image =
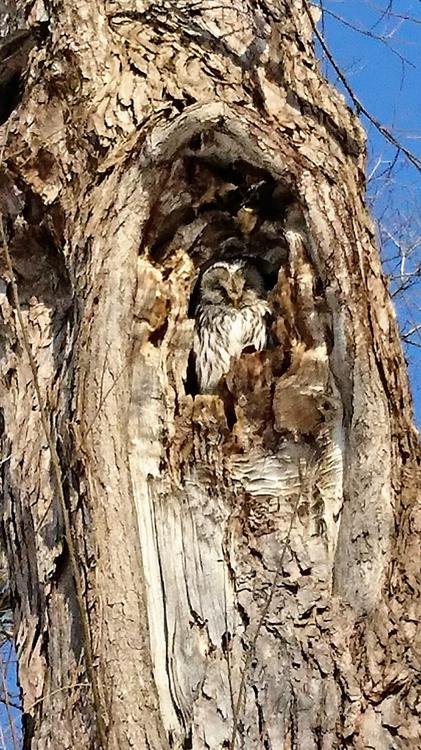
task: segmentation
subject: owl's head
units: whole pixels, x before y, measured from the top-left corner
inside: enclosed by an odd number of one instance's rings
[[[254,301],[265,297],[265,285],[262,277],[254,265],[244,259],[228,261],[218,261],[205,270],[200,281],[200,300],[201,304],[229,305],[238,308],[253,304]]]

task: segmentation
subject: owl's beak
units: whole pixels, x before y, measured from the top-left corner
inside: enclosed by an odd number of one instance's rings
[[[244,280],[242,279],[233,277],[230,280],[228,287],[228,294],[235,308],[238,307],[242,297],[244,289]]]

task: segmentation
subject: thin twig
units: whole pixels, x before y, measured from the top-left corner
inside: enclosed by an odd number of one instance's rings
[[[90,687],[90,682],[77,682],[69,685],[66,685],[49,692],[35,701],[27,708],[26,707],[26,712],[29,713],[37,706],[44,702],[51,697],[61,692],[68,690],[72,690],[76,688],[83,687]]]
[[[343,85],[357,110],[357,114],[363,114],[384,138],[406,156],[407,160],[421,172],[421,160],[405,147],[402,143],[398,141],[388,128],[387,128],[373,115],[368,110],[357,96],[348,81],[342,70],[336,62],[326,42],[317,28],[310,11],[307,0],[304,0],[304,8],[310,22],[313,32],[320,44],[330,64],[335,71],[339,79]]]
[[[386,9],[382,9],[377,5],[371,2],[366,3],[374,10],[381,13],[381,18],[378,20],[382,20],[385,16],[398,19],[412,23],[417,25],[421,25],[421,20],[415,17],[408,14],[405,15],[397,12],[393,11],[391,7]]]
[[[413,68],[416,68],[415,64],[406,58],[397,50],[392,47],[387,36],[378,35],[363,27],[356,25],[332,11],[325,8],[325,13],[333,18],[344,26],[373,40],[380,42],[386,46],[387,46],[391,53],[395,55],[403,62]]]

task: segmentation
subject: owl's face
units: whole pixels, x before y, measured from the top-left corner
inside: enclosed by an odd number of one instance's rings
[[[201,304],[225,305],[239,309],[248,305],[252,305],[256,299],[261,299],[265,294],[263,279],[256,269],[243,260],[227,262],[221,261],[214,264],[204,272],[200,284],[200,298]]]

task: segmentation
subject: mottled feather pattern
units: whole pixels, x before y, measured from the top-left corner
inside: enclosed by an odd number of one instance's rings
[[[215,392],[224,374],[228,373],[232,358],[239,358],[246,347],[252,347],[258,352],[268,345],[268,333],[267,320],[270,309],[264,297],[265,292],[262,278],[256,269],[250,269],[244,261],[217,262],[207,270],[203,277],[200,292],[200,299],[196,312],[194,348],[196,371],[200,392],[205,393]]]

